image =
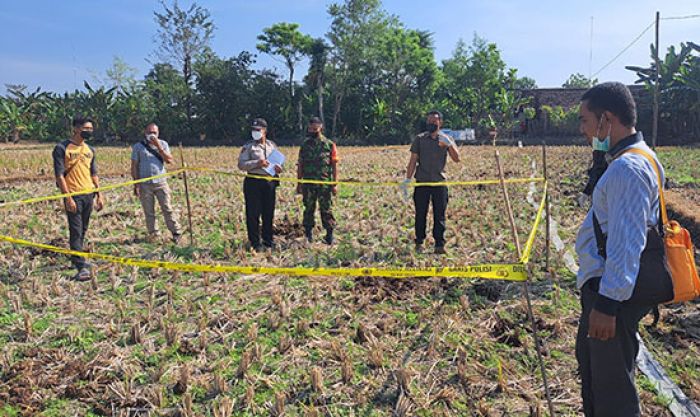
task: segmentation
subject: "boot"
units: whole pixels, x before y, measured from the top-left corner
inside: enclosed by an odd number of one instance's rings
[[[327,229],[326,235],[323,240],[325,244],[330,245],[332,245],[334,240],[333,234],[333,230],[331,229]]]

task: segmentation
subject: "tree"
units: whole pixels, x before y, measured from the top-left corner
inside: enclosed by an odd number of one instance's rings
[[[251,111],[251,106],[255,98],[251,93],[251,86],[254,73],[250,68],[254,61],[252,55],[247,52],[242,52],[236,57],[225,59],[219,57],[212,53],[199,61],[195,65],[195,71],[197,75],[197,93],[198,106],[201,110],[201,115],[198,121],[201,123],[200,131],[210,137],[225,139],[240,137],[248,131],[249,121],[245,114]]]
[[[540,107],[545,116],[545,120],[561,135],[569,135],[576,134],[579,130],[579,105],[577,105],[567,109],[559,105],[555,106],[544,105]]]
[[[526,77],[518,78],[515,82],[514,87],[515,89],[524,90],[528,90],[537,89],[538,87],[536,81],[532,78],[525,76]]]
[[[22,134],[26,129],[23,120],[24,109],[18,106],[16,102],[6,98],[0,101],[0,125],[2,128],[2,135],[6,143],[12,140],[13,143],[18,143]]]
[[[116,87],[107,88],[103,85],[98,88],[94,88],[85,80],[84,85],[86,91],[79,91],[74,94],[77,107],[81,110],[80,113],[84,115],[88,115],[94,119],[95,123],[95,137],[108,141],[116,135],[116,128],[114,120],[113,107],[115,103]]]
[[[675,46],[670,46],[664,58],[659,61],[659,73],[658,86],[660,99],[659,106],[659,121],[665,122],[670,129],[672,135],[677,136],[687,135],[694,136],[700,135],[700,57],[692,53],[700,52],[700,45],[690,42],[681,44],[677,53]],[[650,49],[652,61],[649,67],[627,66],[626,69],[636,72],[638,79],[635,83],[644,84],[647,90],[653,94],[656,82],[656,65],[653,59],[657,51],[652,43]]]
[[[259,51],[275,56],[281,56],[289,73],[289,97],[290,107],[294,108],[295,102],[294,79],[295,67],[303,58],[308,52],[313,42],[313,38],[300,32],[298,23],[286,23],[282,22],[273,25],[263,30],[263,34],[259,35],[257,39],[261,42],[256,46]],[[299,112],[298,125],[299,131],[303,130],[301,109]]]
[[[46,139],[49,135],[47,127],[56,113],[56,105],[51,94],[43,91],[39,88],[28,93],[25,85],[6,85],[9,96],[0,101],[0,117],[2,128],[1,134],[7,141],[11,140],[15,143],[19,142],[23,137],[40,140]]]
[[[475,34],[470,47],[463,40],[459,41],[451,58],[444,60],[442,64],[443,78],[439,94],[446,98],[442,101],[452,115],[452,122],[460,126],[470,126],[474,128],[487,128],[487,116],[494,114],[504,114],[503,102],[512,99],[504,90],[513,89],[517,78],[517,70],[507,68],[495,43],[490,43]]]
[[[495,108],[502,129],[508,138],[513,138],[513,130],[519,124],[518,116],[520,112],[524,111],[524,107],[530,102],[531,97],[522,97],[518,91],[504,88],[496,93]]]
[[[106,77],[110,87],[116,87],[118,92],[124,92],[133,88],[137,84],[136,77],[136,68],[132,67],[121,58],[117,56],[114,56],[112,66],[105,71]]]
[[[562,85],[563,88],[571,89],[580,88],[589,88],[599,83],[596,78],[590,79],[583,75],[584,74],[576,73],[570,75],[568,79]]]
[[[294,99],[294,75],[295,67],[303,58],[309,50],[313,42],[311,37],[300,32],[298,23],[285,23],[283,22],[275,24],[270,27],[264,29],[262,34],[257,37],[260,42],[256,46],[259,51],[272,55],[277,55],[282,57],[289,72],[289,92],[290,100]]]
[[[154,12],[155,20],[159,27],[156,40],[159,44],[157,55],[162,61],[180,67],[185,84],[188,89],[192,87],[193,81],[193,62],[197,55],[208,47],[213,36],[213,32],[215,27],[208,10],[194,3],[187,10],[180,8],[177,0],[173,0],[172,6],[168,6],[165,0],[161,0],[161,4],[164,10],[162,13]],[[188,94],[186,99],[187,119],[191,120],[193,111],[191,101],[191,94]]]
[[[368,91],[373,106],[363,110],[370,113],[367,118],[371,120],[366,129],[367,135],[375,137],[379,135],[400,141],[410,136],[417,122],[421,121],[428,108],[435,85],[437,69],[432,48],[432,35],[426,32],[396,27],[386,31],[377,44],[374,59],[376,70]]]
[[[148,92],[145,86],[144,82],[138,82],[121,90],[117,90],[111,110],[112,116],[109,118],[110,122],[110,128],[116,140],[125,140],[129,139],[140,138],[143,134],[144,129],[147,124],[156,120],[157,109],[156,104],[153,98]]]
[[[398,21],[395,17],[387,15],[381,7],[381,0],[345,0],[344,2],[331,4],[328,9],[331,20],[331,27],[326,35],[331,45],[327,75],[333,101],[332,134],[337,136],[341,131],[341,124],[357,132],[361,131],[364,125],[362,112],[357,108],[372,102],[367,94],[373,79],[381,70],[376,67],[382,64],[375,59],[378,44],[387,31],[398,26]],[[349,110],[344,112],[344,103],[349,103]]]
[[[256,115],[264,116],[268,124],[268,136],[278,142],[286,136],[296,132],[296,130],[286,122],[290,119],[289,107],[287,105],[287,93],[286,82],[274,72],[270,70],[263,70],[256,73],[249,89],[252,99],[248,111],[251,116]],[[259,97],[265,97],[265,100],[255,99]]]
[[[178,134],[189,130],[189,120],[187,112],[186,103],[190,93],[190,89],[187,86],[182,75],[171,64],[155,64],[146,76],[144,84],[147,92],[152,99],[154,104],[155,119],[159,124],[160,129],[163,134],[172,137]]]
[[[329,47],[322,38],[317,38],[312,41],[307,51],[310,58],[310,63],[306,83],[314,89],[316,94],[318,107],[318,114],[322,121],[325,121],[324,108],[324,91],[326,67],[328,58],[328,53]]]

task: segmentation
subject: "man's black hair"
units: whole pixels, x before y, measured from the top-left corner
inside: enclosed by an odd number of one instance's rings
[[[309,124],[323,124],[322,120],[318,117],[316,116],[309,118]]]
[[[443,120],[443,115],[440,111],[436,110],[432,110],[427,113],[427,116],[435,115],[436,116],[441,120]]]
[[[75,116],[72,120],[72,125],[74,128],[78,127],[82,127],[85,123],[89,122],[93,124],[94,126],[94,121],[92,118],[83,116]]]
[[[604,111],[608,111],[617,116],[621,123],[627,127],[635,127],[637,119],[636,105],[631,93],[627,86],[619,82],[607,82],[596,85],[585,92],[580,101],[586,101],[587,108],[599,118]]]

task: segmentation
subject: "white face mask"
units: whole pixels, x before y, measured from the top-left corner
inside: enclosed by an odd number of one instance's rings
[[[263,135],[261,131],[259,131],[255,130],[251,132],[251,135],[254,140],[258,141],[262,139]]]
[[[598,136],[599,135],[601,126],[602,126],[603,118],[601,117],[598,127],[596,135],[592,139],[592,145],[593,149],[599,151],[608,152],[610,147],[610,137],[612,125],[610,125],[607,136],[601,141]]]

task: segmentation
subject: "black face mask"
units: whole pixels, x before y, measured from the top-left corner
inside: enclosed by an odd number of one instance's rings
[[[437,131],[438,129],[438,125],[434,123],[428,123],[427,126],[428,132],[433,133]]]
[[[93,134],[93,132],[89,131],[81,131],[80,134],[81,138],[82,138],[85,140],[87,140],[91,138]]]
[[[312,138],[318,138],[320,136],[320,132],[312,131],[307,131],[307,137]]]

